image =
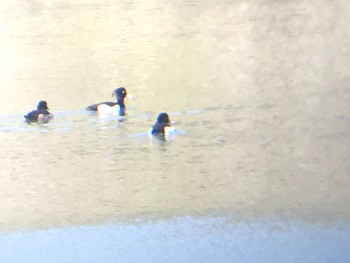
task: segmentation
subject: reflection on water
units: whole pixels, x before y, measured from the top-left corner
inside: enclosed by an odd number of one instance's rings
[[[324,226],[320,224],[306,224],[298,221],[286,224],[277,220],[266,219],[250,223],[233,223],[225,218],[205,218],[183,217],[170,220],[162,220],[154,222],[141,220],[132,224],[113,224],[100,226],[54,229],[43,231],[17,233],[0,237],[0,261],[9,263],[33,262],[84,262],[88,263],[103,262],[151,262],[231,262],[252,263],[269,262],[273,263],[282,262],[292,263],[299,262],[315,262],[326,263],[330,262],[345,263],[349,262],[350,254],[348,247],[350,240],[350,225],[338,223],[331,226]]]

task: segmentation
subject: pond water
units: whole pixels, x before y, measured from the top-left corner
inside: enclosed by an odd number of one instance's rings
[[[348,248],[350,240],[349,225],[336,224],[332,226],[325,226],[321,224],[307,224],[298,220],[290,224],[280,221],[276,218],[263,218],[252,223],[234,223],[229,219],[221,217],[207,218],[183,217],[157,221],[139,220],[130,224],[107,224],[100,226],[52,229],[46,231],[22,232],[4,236],[0,236],[0,250],[2,254],[2,261],[10,263],[25,262],[107,262],[241,262],[245,263],[264,262],[331,262],[344,263],[348,262],[350,255]]]
[[[117,253],[112,249],[117,243],[124,262],[219,262],[232,262],[242,255],[241,262],[281,262],[281,251],[300,251],[287,255],[291,261],[323,262],[332,257],[336,263],[349,261],[349,254],[342,250],[350,238],[349,226],[350,212],[349,200],[350,90],[346,87],[350,79],[349,19],[350,5],[345,1],[324,2],[228,1],[125,1],[74,1],[54,0],[19,1],[0,2],[0,101],[1,105],[0,118],[0,260],[8,262],[42,262],[49,255],[48,262],[55,262],[51,255],[55,248],[62,248],[55,258],[71,262],[102,262],[112,262]],[[115,117],[102,118],[83,109],[90,104],[113,99],[110,95],[116,86],[124,86],[130,95],[126,100],[127,114],[124,118]],[[177,132],[169,141],[150,139],[147,133],[159,113],[168,112]],[[55,118],[49,124],[29,125],[23,122],[23,115],[33,109],[40,99],[46,99]],[[130,243],[118,244],[126,237],[135,242],[136,253],[129,251]],[[308,243],[312,257],[303,250]]]

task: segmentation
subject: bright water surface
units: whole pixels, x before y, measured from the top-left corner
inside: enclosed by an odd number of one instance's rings
[[[350,79],[350,4],[346,1],[170,1],[65,1],[61,0],[0,1],[0,143],[0,262],[350,262],[350,253],[347,248],[350,241],[350,162],[350,90],[348,86]],[[101,118],[84,110],[88,104],[113,99],[109,96],[116,86],[125,86],[133,96],[126,101],[128,115],[124,118]],[[147,133],[160,111],[168,111],[178,131],[171,141],[150,140]],[[41,98],[47,100],[55,118],[50,124],[28,125],[23,122],[23,114],[33,109]]]

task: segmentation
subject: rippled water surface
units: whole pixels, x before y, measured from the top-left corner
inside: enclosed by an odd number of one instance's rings
[[[158,249],[148,258],[142,242],[136,248],[147,262],[191,262],[190,252],[177,244],[180,239],[199,253],[196,262],[204,262],[200,255],[211,254],[207,262],[216,262],[215,255],[232,263],[238,254],[252,251],[253,256],[241,262],[259,262],[260,258],[255,244],[264,243],[276,218],[287,230],[277,237],[272,235],[271,247],[291,238],[295,243],[289,249],[300,248],[311,240],[321,239],[311,247],[313,258],[309,258],[305,253],[290,255],[291,259],[312,262],[333,256],[337,262],[345,262],[349,255],[339,252],[349,239],[350,199],[349,157],[350,135],[350,92],[348,88],[350,67],[349,30],[350,4],[345,1],[211,1],[104,1],[15,1],[0,1],[0,143],[0,243],[6,244],[6,253],[0,249],[0,258],[24,260],[11,257],[12,252],[35,243],[41,249],[49,249],[44,239],[52,237],[53,247],[62,247],[61,240],[105,240],[102,246],[92,245],[98,253],[114,256],[112,241],[104,235],[110,231],[120,238],[130,235],[136,239],[149,239]],[[127,115],[122,118],[113,116],[106,118],[84,111],[86,106],[100,101],[113,100],[110,95],[117,85],[126,87],[130,96],[126,99]],[[147,132],[161,111],[168,112],[177,132],[169,141],[148,138]],[[55,118],[49,124],[29,125],[23,122],[23,115],[34,108],[40,99],[46,99]],[[184,231],[195,231],[196,225],[216,232],[207,243],[207,238],[184,236]],[[168,261],[162,252],[162,238],[149,233],[164,233],[167,249],[178,251],[178,258]],[[262,262],[282,262],[267,247]],[[69,248],[63,248],[61,258],[71,258]],[[41,255],[33,254],[26,257],[37,263]],[[260,234],[253,239],[254,232],[247,226],[253,226]],[[334,240],[339,246],[325,250]],[[230,227],[223,227],[222,218],[230,222]],[[233,235],[237,235],[239,245],[234,245]],[[205,252],[196,246],[202,242]],[[224,254],[234,248],[235,254]],[[125,259],[129,255],[123,246]],[[73,262],[84,260],[74,257]]]

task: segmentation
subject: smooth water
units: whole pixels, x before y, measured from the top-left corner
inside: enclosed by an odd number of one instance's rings
[[[101,226],[53,229],[42,231],[18,233],[10,235],[0,236],[0,251],[2,251],[2,261],[7,263],[28,262],[84,262],[88,263],[101,262],[198,262],[240,262],[244,263],[267,262],[315,262],[326,263],[330,262],[345,263],[349,261],[350,253],[348,246],[350,241],[349,226],[345,227],[337,224],[331,227],[327,227],[317,224],[310,225],[297,221],[292,224],[286,224],[276,219],[261,219],[253,223],[233,223],[225,218],[203,218],[183,217],[165,221],[141,221],[130,224],[108,224]]]
[[[275,220],[288,228],[283,235],[270,239],[277,245],[292,239],[300,250],[309,239],[319,239],[319,234],[293,234],[314,229],[330,236],[312,247],[314,258],[308,258],[306,253],[290,255],[292,261],[323,262],[325,253],[336,262],[343,262],[350,256],[341,252],[341,247],[349,240],[350,198],[349,183],[350,115],[349,110],[350,92],[348,88],[350,67],[349,31],[350,5],[345,1],[215,1],[104,1],[16,1],[0,1],[0,143],[0,243],[6,244],[6,255],[0,251],[0,256],[7,260],[16,251],[27,245],[49,250],[44,240],[53,238],[53,247],[63,247],[61,256],[69,261],[71,253],[61,240],[104,240],[107,231],[122,231],[122,235],[133,235],[134,227],[140,230],[133,238],[150,239],[158,248],[148,259],[142,242],[135,246],[146,262],[191,262],[189,252],[175,245],[181,233],[200,225],[215,232],[213,240],[198,252],[197,263],[208,253],[207,262],[216,262],[215,255],[225,258],[221,252],[230,250],[236,236],[242,246],[235,246],[236,251],[244,254],[254,250],[259,241],[263,245]],[[110,95],[116,86],[124,86],[132,96],[126,100],[127,116],[103,118],[85,111],[86,106],[100,101],[113,100]],[[169,141],[150,139],[147,132],[161,111],[169,112],[177,132]],[[23,115],[34,108],[40,99],[46,99],[56,119],[46,125],[29,125],[23,122]],[[162,238],[149,233],[163,233],[179,259],[164,260]],[[252,253],[252,258],[241,262],[282,262],[272,251],[262,249],[269,260],[260,260],[259,253]],[[96,253],[105,254],[113,263],[113,241],[106,238],[103,249],[93,242]],[[188,235],[183,240],[191,247],[206,240]],[[29,262],[37,262],[40,253],[27,256]],[[222,228],[221,219],[230,220],[230,228]],[[333,246],[335,239],[340,248],[325,250],[324,246]],[[254,231],[242,227],[235,227],[254,224]],[[143,217],[151,221],[152,228],[142,221]],[[254,238],[254,232],[260,229],[261,233]],[[227,263],[235,258],[227,256]],[[95,262],[101,261],[98,255]]]

